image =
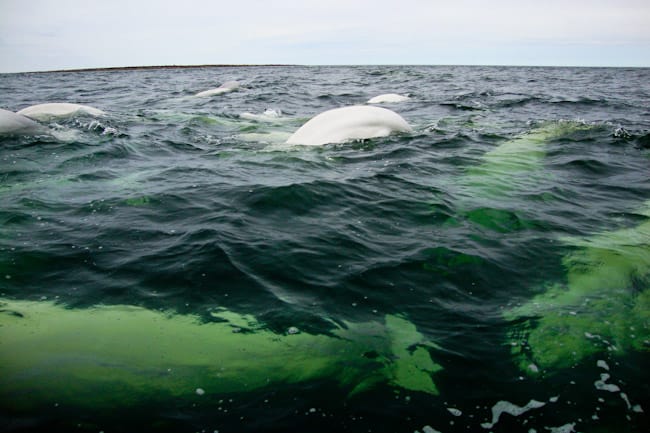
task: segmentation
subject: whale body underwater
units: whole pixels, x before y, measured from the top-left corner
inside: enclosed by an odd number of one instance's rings
[[[54,402],[66,406],[117,409],[154,401],[163,402],[183,398],[191,400],[204,394],[206,398],[273,388],[279,384],[294,384],[325,379],[336,383],[352,397],[383,383],[394,388],[435,395],[439,394],[432,376],[442,368],[431,357],[430,350],[438,346],[427,340],[406,317],[390,315],[367,322],[333,323],[328,333],[312,333],[290,328],[284,333],[273,332],[254,316],[221,309],[210,314],[214,320],[205,321],[196,316],[160,311],[125,305],[99,305],[88,308],[73,308],[47,301],[12,300],[0,298],[0,339],[4,348],[0,353],[0,408],[16,411],[27,411],[51,406]]]

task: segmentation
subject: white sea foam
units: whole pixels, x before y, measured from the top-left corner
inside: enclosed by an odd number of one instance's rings
[[[575,423],[570,423],[557,427],[545,427],[545,429],[549,431],[551,433],[570,433],[575,432]]]
[[[480,424],[485,429],[491,429],[499,420],[500,417],[504,412],[513,416],[518,416],[532,409],[536,409],[545,406],[546,403],[535,400],[530,400],[525,406],[521,407],[507,401],[498,401],[492,408],[492,421]]]
[[[239,116],[240,118],[248,120],[268,122],[276,122],[281,119],[283,119],[282,111],[278,109],[266,109],[262,114],[258,114],[247,112],[241,113]]]
[[[621,392],[620,395],[621,398],[623,399],[627,406],[628,410],[632,409],[632,407],[628,397],[625,393]]]
[[[601,379],[594,382],[594,386],[599,390],[607,391],[612,392],[616,392],[620,391],[620,389],[617,385],[613,384],[608,384],[606,383],[607,381],[610,377],[610,375],[606,373],[602,373],[601,375]]]

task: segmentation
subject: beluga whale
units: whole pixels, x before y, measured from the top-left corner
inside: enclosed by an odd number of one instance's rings
[[[387,103],[394,103],[403,102],[411,99],[407,96],[393,93],[388,94],[382,94],[374,97],[366,102],[370,104]]]
[[[212,398],[255,391],[272,392],[284,384],[317,383],[324,381],[337,385],[352,397],[382,384],[401,390],[437,395],[438,391],[433,375],[443,368],[431,358],[431,350],[438,347],[417,330],[416,326],[401,315],[388,315],[364,322],[332,322],[327,333],[314,333],[291,326],[284,332],[273,331],[255,316],[222,309],[214,310],[208,322],[196,315],[154,310],[132,305],[97,305],[87,308],[71,308],[52,302],[0,298],[0,411],[12,413],[30,413],[50,407],[55,403],[68,408],[112,411],[157,403],[165,406],[194,401],[197,395]]]
[[[321,145],[333,143],[341,143],[356,140],[384,137],[396,132],[412,132],[410,125],[398,114],[388,109],[371,106],[349,106],[334,109],[323,112],[314,117],[297,130],[285,143],[293,145]]]
[[[51,121],[49,120],[64,118],[80,114],[83,114],[93,116],[101,116],[106,114],[101,110],[91,106],[72,103],[45,103],[27,107],[17,112],[17,114],[28,117],[35,120],[44,121]]]
[[[43,126],[32,120],[20,114],[15,113],[11,111],[0,109],[0,136],[5,135],[32,135],[36,134],[47,133],[47,131]]]
[[[239,88],[240,87],[240,83],[236,81],[229,81],[224,83],[219,87],[203,91],[196,94],[195,96],[200,97],[205,97],[217,95],[230,92]]]

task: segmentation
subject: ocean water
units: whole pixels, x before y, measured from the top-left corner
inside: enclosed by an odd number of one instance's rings
[[[105,116],[80,115],[43,122],[48,134],[0,137],[0,428],[4,431],[26,431],[321,432],[646,432],[650,422],[650,69],[423,66],[310,67],[289,66],[126,70],[0,75],[0,108],[14,111],[43,102],[75,102],[102,109]],[[413,133],[321,146],[286,146],[284,141],[312,116],[332,108],[361,104],[384,92],[410,96],[407,101],[380,105],[399,113],[413,128]],[[238,90],[209,97],[193,96],[232,79],[242,83]]]

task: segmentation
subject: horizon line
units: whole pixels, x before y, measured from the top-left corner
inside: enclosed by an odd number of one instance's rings
[[[572,65],[537,65],[515,64],[393,64],[389,63],[383,64],[282,64],[278,63],[262,64],[253,63],[249,64],[241,63],[234,63],[232,64],[204,64],[182,65],[173,64],[169,65],[149,65],[127,66],[90,67],[76,68],[26,71],[6,72],[0,72],[0,74],[34,74],[53,73],[76,72],[87,72],[144,70],[165,69],[179,69],[224,68],[232,67],[236,68],[251,67],[347,67],[382,66],[415,66],[434,67],[438,66],[447,67],[518,67],[545,68],[586,68],[637,69],[650,68],[650,66],[626,66],[620,65],[616,66]]]

